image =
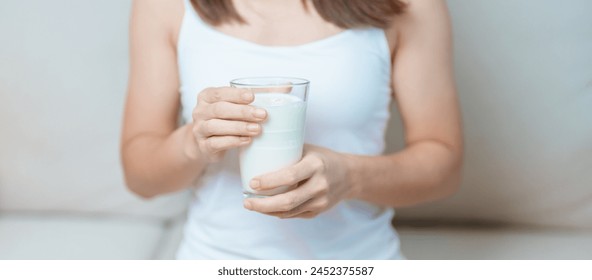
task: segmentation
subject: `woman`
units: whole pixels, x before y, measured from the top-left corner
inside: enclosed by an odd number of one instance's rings
[[[410,0],[405,3],[393,0],[356,0],[344,1],[315,0],[183,1],[143,0],[134,2],[131,26],[131,72],[122,139],[122,154],[127,184],[133,192],[148,198],[194,186],[196,191],[177,258],[208,259],[256,258],[263,259],[401,259],[397,234],[390,225],[394,207],[403,207],[446,197],[457,190],[462,154],[461,126],[452,72],[450,26],[444,0]],[[260,123],[266,119],[267,111],[249,105],[255,97],[248,91],[227,87],[230,80],[246,76],[290,76],[311,80],[310,98],[307,111],[306,144],[302,160],[290,167],[254,178],[249,184],[256,190],[267,190],[280,186],[297,184],[298,188],[272,197],[242,199],[236,148],[247,145],[262,132]],[[391,98],[396,99],[405,126],[406,148],[394,154],[382,155]],[[177,126],[180,112],[185,124]]]

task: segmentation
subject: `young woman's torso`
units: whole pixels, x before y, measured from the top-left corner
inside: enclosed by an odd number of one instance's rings
[[[250,25],[227,24],[214,27],[203,21],[185,0],[180,7],[170,8],[171,42],[177,51],[183,119],[189,123],[198,92],[209,86],[227,86],[230,79],[245,76],[295,76],[311,80],[311,90],[307,113],[306,143],[326,147],[340,152],[378,156],[384,148],[384,132],[389,115],[392,40],[387,32],[375,28],[352,30],[343,30],[325,21],[314,11],[305,11],[300,0],[279,1],[235,1],[237,9]],[[197,184],[196,197],[190,209],[183,242],[178,253],[177,258],[229,259],[234,258],[327,259],[379,259],[400,258],[398,238],[389,223],[393,213],[392,209],[379,207],[360,201],[344,201],[312,220],[294,219],[282,220],[243,209],[237,157],[237,151],[229,151],[221,162],[210,165]],[[180,19],[172,16],[180,12]]]

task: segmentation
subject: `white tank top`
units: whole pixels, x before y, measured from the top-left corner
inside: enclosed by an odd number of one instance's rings
[[[185,13],[178,41],[178,61],[181,85],[182,113],[185,121],[189,122],[200,91],[208,87],[229,85],[230,80],[242,77],[265,76],[283,76],[304,78],[310,81],[305,142],[345,153],[364,155],[378,155],[383,152],[386,125],[389,118],[391,60],[389,47],[383,30],[374,28],[348,30],[324,39],[296,46],[280,47],[264,46],[227,35],[214,29],[200,18],[189,3],[185,0]],[[280,219],[244,209],[237,150],[230,150],[221,162],[209,166],[197,184],[184,232],[184,238],[176,255],[180,259],[401,259],[398,236],[390,224],[395,211],[356,200],[343,201],[313,219]]]

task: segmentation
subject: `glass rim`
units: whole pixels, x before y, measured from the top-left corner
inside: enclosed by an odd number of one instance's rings
[[[230,84],[234,86],[253,87],[263,88],[268,87],[285,87],[302,86],[309,85],[311,81],[301,78],[290,77],[280,76],[263,76],[259,77],[247,77],[234,79],[230,81]],[[285,81],[287,84],[274,84],[269,82],[272,81]]]

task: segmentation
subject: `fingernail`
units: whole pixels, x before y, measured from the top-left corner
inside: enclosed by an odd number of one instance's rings
[[[244,200],[244,208],[249,209],[247,210],[252,210],[252,206],[250,202],[248,200]]]
[[[265,118],[267,114],[265,110],[261,109],[256,109],[254,112],[254,116],[258,118]]]
[[[249,92],[246,92],[242,94],[242,99],[246,101],[251,101],[253,98],[253,94]]]
[[[248,124],[247,126],[247,130],[252,132],[256,132],[259,131],[259,125],[257,124]]]
[[[260,181],[256,179],[254,179],[250,181],[250,187],[253,189],[258,189],[260,186]]]

